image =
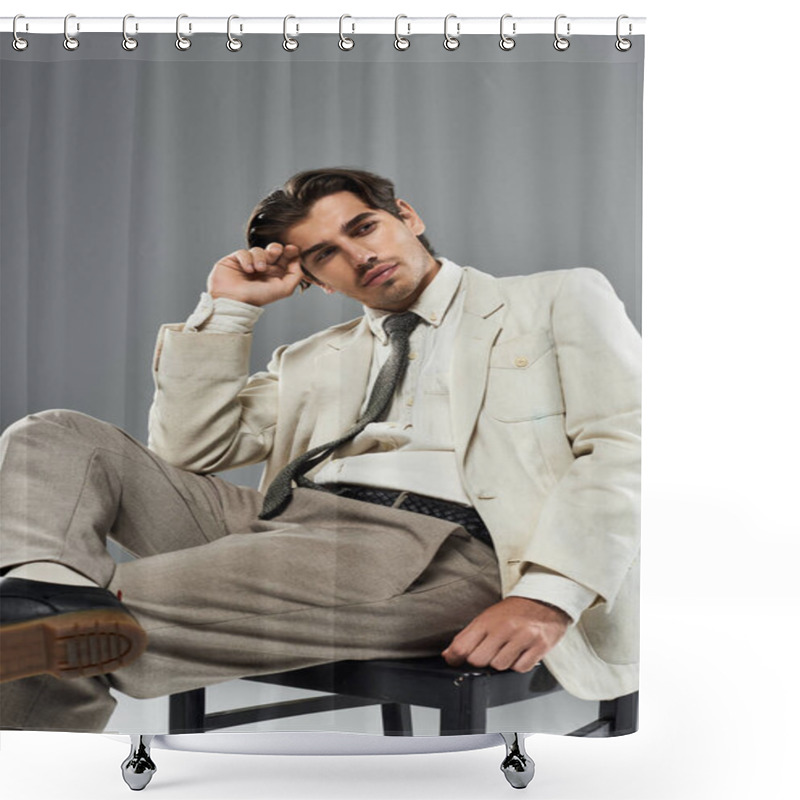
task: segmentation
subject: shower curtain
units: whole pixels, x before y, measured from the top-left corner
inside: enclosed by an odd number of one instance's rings
[[[123,493],[105,476],[118,512],[107,512],[104,530],[72,530],[60,553],[42,550],[30,527],[44,505],[80,509],[86,480],[75,490],[23,470],[16,454],[29,414],[55,425],[54,408],[108,422],[141,443],[154,443],[154,385],[195,409],[209,379],[238,385],[192,429],[170,415],[185,448],[214,450],[214,443],[196,438],[232,410],[242,423],[236,436],[259,440],[261,451],[185,464],[180,453],[154,444],[158,456],[211,479],[263,491],[264,452],[273,426],[291,441],[269,465],[270,474],[304,449],[327,440],[313,426],[333,407],[327,441],[343,434],[355,421],[341,407],[355,377],[351,367],[336,367],[326,385],[320,348],[337,349],[328,328],[369,333],[370,299],[391,278],[356,271],[360,284],[313,285],[325,265],[303,258],[310,285],[224,333],[204,329],[214,304],[206,281],[213,265],[228,254],[269,243],[253,237],[255,204],[301,171],[345,168],[388,178],[413,214],[378,216],[403,234],[420,220],[431,249],[412,243],[434,287],[452,281],[441,320],[429,319],[414,391],[404,386],[384,425],[400,423],[406,434],[357,439],[332,457],[342,462],[418,449],[413,476],[400,475],[381,488],[423,496],[427,480],[447,508],[475,506],[491,542],[458,530],[460,546],[483,549],[480,570],[499,569],[498,595],[546,607],[565,622],[557,643],[530,672],[549,670],[565,691],[490,710],[487,730],[570,733],[595,717],[597,703],[638,691],[638,399],[636,348],[641,322],[641,131],[644,37],[634,35],[630,49],[616,48],[614,35],[580,35],[562,50],[551,35],[520,36],[513,48],[498,47],[498,35],[465,36],[457,48],[442,47],[442,36],[414,36],[403,50],[387,35],[354,35],[352,48],[337,47],[337,35],[305,35],[294,50],[280,34],[244,36],[241,48],[227,48],[224,34],[193,34],[190,48],[178,49],[174,33],[143,34],[134,50],[120,47],[120,34],[92,33],[70,51],[59,36],[31,36],[24,51],[2,42],[0,170],[2,221],[0,424],[4,433],[0,554],[5,572],[28,560],[75,563],[70,554],[101,538],[118,567],[84,576],[113,589],[128,570],[122,598],[147,629],[151,647],[136,661],[104,676],[64,680],[41,674],[7,681],[0,692],[0,728],[165,733],[167,694],[207,685],[211,709],[284,700],[303,693],[239,678],[271,671],[269,657],[233,675],[225,660],[241,661],[242,640],[218,621],[233,611],[198,602],[190,550],[265,534],[244,524],[221,535],[199,530],[184,546],[141,541],[138,553],[124,535]],[[483,356],[490,376],[462,441],[451,412],[464,390],[454,366],[461,348],[479,337],[458,323],[473,318],[496,324]],[[381,733],[377,710],[354,708],[254,724],[240,730],[317,730]],[[364,556],[341,539],[344,513],[338,505],[324,520],[330,585],[313,603],[330,604],[351,559]],[[170,558],[171,609],[129,593],[128,584]],[[189,627],[193,641],[211,629],[203,670],[184,669],[169,645]],[[478,614],[477,610],[435,641],[422,630],[400,655],[437,657]],[[244,388],[244,366],[259,386],[276,379],[283,354],[279,384],[292,399],[276,421],[258,405],[279,401]],[[355,656],[336,612],[326,623],[321,643],[343,659],[371,653],[369,640]],[[248,562],[246,573],[218,571],[206,588],[213,597],[247,578],[260,593],[258,563]],[[309,642],[285,638],[254,649],[291,655],[280,664],[301,665]],[[302,594],[304,561],[281,563],[286,592]],[[372,342],[357,393],[365,401],[380,359]],[[414,707],[414,735],[437,734],[435,712]],[[49,458],[61,474],[88,469],[71,450]],[[174,355],[186,337],[240,343]],[[414,437],[434,417],[451,430],[428,446]],[[168,512],[154,504],[138,510],[156,530]],[[426,583],[422,570],[391,591],[405,595]],[[446,332],[448,314],[454,324],[444,357],[433,337]],[[324,235],[359,242],[336,221]],[[165,636],[176,610],[181,610],[181,634]],[[60,712],[36,713],[40,696]],[[195,502],[225,505],[213,491]],[[162,363],[176,366],[165,389]],[[364,255],[367,267],[392,254]],[[53,510],[53,529],[70,520]],[[297,241],[315,243],[319,226]],[[334,472],[329,457],[318,475]],[[417,465],[432,464],[430,480]]]

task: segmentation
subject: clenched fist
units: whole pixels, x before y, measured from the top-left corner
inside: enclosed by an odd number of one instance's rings
[[[294,245],[283,246],[279,243],[271,243],[265,248],[255,247],[237,250],[216,262],[208,278],[207,290],[212,297],[225,297],[261,307],[291,295],[304,277],[300,264],[298,248]]]
[[[465,662],[477,667],[490,666],[498,670],[530,671],[563,637],[570,623],[570,617],[564,612],[551,606],[522,597],[511,596],[491,606],[476,617],[459,633],[441,654],[450,666],[459,666]]]

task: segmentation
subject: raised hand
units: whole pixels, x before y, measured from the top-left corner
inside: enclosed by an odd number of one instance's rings
[[[304,276],[300,267],[299,250],[295,245],[284,245],[273,242],[265,248],[255,247],[237,250],[216,262],[208,278],[207,290],[212,297],[225,297],[258,306],[263,306],[292,295]]]

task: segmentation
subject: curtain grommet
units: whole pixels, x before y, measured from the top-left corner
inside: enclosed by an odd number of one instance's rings
[[[29,45],[28,41],[20,36],[17,30],[17,26],[18,20],[27,18],[23,15],[19,14],[14,16],[12,26],[12,31],[13,35],[12,46],[16,51],[21,52],[25,50]],[[26,31],[27,29],[27,22],[26,24]]]
[[[410,39],[400,36],[399,31],[399,21],[402,19],[407,19],[407,16],[400,14],[395,19],[395,37],[394,46],[397,51],[406,51],[410,46]],[[406,37],[411,35],[410,23],[407,23],[407,29]]]
[[[503,14],[500,20],[500,36],[499,47],[506,52],[511,50],[516,46],[516,41],[513,37],[516,33],[516,23],[512,21],[512,34],[510,35],[506,34],[504,28],[505,20],[512,18],[512,14]]]
[[[121,45],[124,50],[130,52],[136,49],[139,43],[135,37],[130,36],[127,32],[127,21],[130,19],[135,19],[134,15],[128,14],[123,17],[122,26],[122,40]],[[135,28],[138,32],[138,24],[135,24]]]
[[[288,52],[294,52],[299,46],[299,40],[290,36],[288,33],[288,24],[289,20],[297,19],[292,15],[288,15],[284,17],[283,30],[283,34],[284,40],[282,44],[283,49]],[[296,29],[295,34],[299,33],[299,24],[296,23]]]
[[[618,51],[623,52],[628,52],[632,46],[631,39],[625,38],[621,35],[621,20],[630,18],[626,15],[621,15],[617,17],[616,24],[616,39],[615,46]],[[628,27],[628,35],[631,35],[632,31],[632,26],[629,22]]]
[[[352,19],[351,15],[345,14],[339,18],[339,39],[338,46],[343,51],[349,51],[353,49],[355,44],[353,39],[345,36],[343,32],[343,24],[345,19]],[[355,31],[355,25],[353,22],[351,33]]]
[[[455,14],[449,14],[445,17],[444,24],[444,38],[443,45],[445,49],[451,52],[456,50],[460,45],[460,41],[458,37],[460,34],[460,23]],[[456,19],[456,32],[455,36],[450,34],[448,29],[449,21],[452,19]]]
[[[79,47],[79,43],[78,39],[70,35],[68,28],[69,20],[77,16],[74,14],[67,14],[64,19],[64,37],[63,46],[66,50],[71,52],[75,50]],[[76,31],[77,33],[80,29],[79,23],[76,23]]]
[[[241,50],[243,46],[242,40],[233,36],[231,29],[231,24],[234,19],[239,19],[238,15],[232,15],[228,17],[227,26],[227,36],[226,47],[231,52],[237,52]],[[240,25],[240,32],[242,31],[242,27]]]
[[[568,49],[570,45],[569,39],[561,35],[558,30],[559,20],[568,18],[566,14],[560,14],[555,17],[554,26],[554,35],[555,37],[553,45],[557,51],[562,52]],[[567,22],[567,37],[571,34],[571,23]]]
[[[189,49],[192,43],[191,40],[182,34],[180,28],[181,19],[189,18],[187,14],[179,14],[176,19],[176,40],[175,45],[178,50],[185,51]],[[191,22],[189,25],[189,30],[191,33]]]

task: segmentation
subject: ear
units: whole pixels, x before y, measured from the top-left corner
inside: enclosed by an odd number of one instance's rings
[[[316,285],[319,285],[322,290],[328,295],[335,294],[336,290],[324,284],[319,283]]]
[[[400,215],[404,222],[415,235],[419,236],[425,231],[426,227],[424,222],[410,204],[401,199],[396,199],[396,204],[398,208]]]

